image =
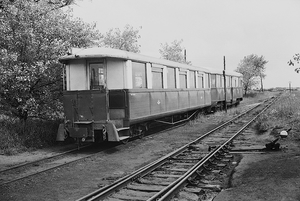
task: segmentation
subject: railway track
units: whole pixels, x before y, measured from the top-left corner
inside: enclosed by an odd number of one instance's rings
[[[276,97],[255,106],[221,125],[190,143],[159,159],[125,177],[118,180],[114,183],[93,192],[77,200],[78,201],[85,201],[106,200],[110,201],[123,200],[169,200],[173,199],[175,195],[188,185],[190,191],[198,191],[203,188],[218,188],[215,186],[207,184],[203,181],[199,183],[203,174],[208,171],[214,171],[219,172],[232,157],[229,153],[231,143],[235,137],[241,133],[262,113],[276,100]]]
[[[87,146],[82,146],[80,150],[77,148],[57,154],[44,158],[30,162],[14,166],[0,171],[0,186],[14,182],[45,172],[64,166],[68,165],[74,162],[88,158],[93,156],[104,150],[110,148],[107,146],[100,148],[95,148],[90,145],[85,145]]]

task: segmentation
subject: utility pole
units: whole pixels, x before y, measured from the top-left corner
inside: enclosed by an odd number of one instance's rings
[[[184,60],[186,63],[186,49],[184,49]]]
[[[227,114],[227,100],[226,85],[226,76],[225,71],[226,69],[225,56],[223,57],[224,63],[224,68],[223,72],[224,82],[224,94],[225,102],[224,103],[225,111]]]

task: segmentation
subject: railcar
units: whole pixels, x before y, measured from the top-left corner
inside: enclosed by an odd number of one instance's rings
[[[155,58],[120,50],[104,48],[90,48],[83,49],[60,58],[59,61],[64,64],[65,74],[65,79],[63,103],[66,121],[65,125],[70,137],[83,141],[101,142],[104,141],[121,141],[137,136],[143,136],[144,133],[152,123],[157,122],[167,124],[174,124],[184,119],[188,119],[201,109],[210,109],[213,105],[217,105],[224,101],[233,103],[237,103],[242,100],[242,93],[239,80],[241,79],[240,74],[227,74],[228,78],[228,88],[226,92],[229,94],[225,101],[223,92],[221,88],[221,78],[216,78],[223,74],[215,72],[213,74],[210,69],[206,68],[191,66],[167,60]],[[232,84],[236,78],[237,83],[233,88]]]
[[[218,109],[222,110],[225,105],[229,106],[234,105],[238,105],[243,99],[242,79],[242,75],[240,73],[234,72],[226,72],[225,78],[225,82],[224,81],[224,75],[219,72],[215,70],[211,70],[210,72],[211,94],[211,105],[214,110]],[[224,87],[224,85],[226,81],[226,87]],[[226,96],[225,93],[225,88],[226,90]]]

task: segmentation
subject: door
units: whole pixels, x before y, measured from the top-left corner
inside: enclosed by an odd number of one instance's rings
[[[106,87],[106,83],[107,77],[104,60],[100,61],[94,62],[89,62],[90,80],[91,100],[91,105],[90,109],[92,113],[93,117],[93,120],[97,121],[102,120],[108,120],[109,118],[108,110],[109,106],[108,97],[108,90]]]

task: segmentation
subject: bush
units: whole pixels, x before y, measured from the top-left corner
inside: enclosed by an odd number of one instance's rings
[[[20,121],[15,119],[6,120],[0,122],[0,142],[1,140],[0,149],[0,153],[8,154],[8,155],[17,153],[26,150],[30,149],[34,149],[52,145],[56,144],[56,136],[58,127],[62,120],[47,121],[38,119],[30,119],[25,122]]]
[[[267,131],[268,131],[269,127],[270,127],[269,122],[270,124],[269,119],[266,114],[264,114],[259,117],[258,118],[256,121],[254,128],[257,130],[258,134],[262,134]]]

